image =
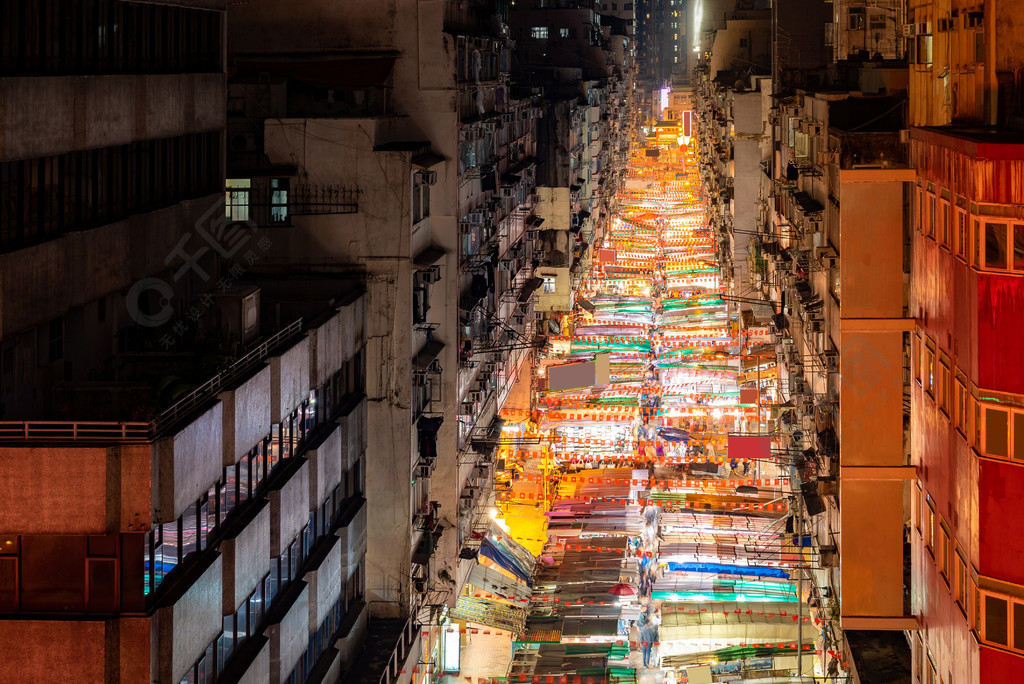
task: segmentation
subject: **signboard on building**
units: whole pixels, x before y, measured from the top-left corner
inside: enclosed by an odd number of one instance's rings
[[[727,457],[731,460],[744,459],[769,459],[771,455],[771,438],[767,436],[733,435],[728,435],[728,453]]]
[[[598,354],[593,361],[564,364],[548,367],[548,391],[561,391],[608,384],[610,377],[610,359],[609,354]]]

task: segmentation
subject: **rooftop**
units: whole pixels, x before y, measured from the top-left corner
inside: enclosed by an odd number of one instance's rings
[[[902,684],[911,682],[911,650],[904,633],[899,631],[881,631],[849,630],[845,632],[860,681],[875,684]]]
[[[1007,160],[1024,159],[1024,131],[992,127],[946,125],[945,126],[923,127],[912,129],[911,139],[956,150],[976,159]]]
[[[147,441],[177,428],[209,408],[219,393],[239,385],[263,367],[266,358],[295,344],[306,330],[318,326],[339,308],[355,301],[364,292],[361,280],[352,274],[255,276],[226,293],[209,293],[208,304],[195,303],[191,310],[201,310],[196,321],[180,316],[160,328],[134,329],[135,334],[124,336],[124,349],[113,356],[86,381],[61,383],[56,389],[61,399],[59,415],[40,416],[27,422],[7,422],[0,425],[0,440],[48,440]],[[259,331],[244,343],[231,346],[225,320],[241,319],[243,304],[221,306],[221,301],[236,291],[241,298],[259,290]]]

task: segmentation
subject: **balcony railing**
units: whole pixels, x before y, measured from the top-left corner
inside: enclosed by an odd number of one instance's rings
[[[204,383],[162,412],[151,424],[151,432],[155,436],[167,428],[179,422],[183,417],[193,415],[197,407],[209,400],[225,389],[232,382],[246,373],[257,364],[266,359],[271,353],[286,342],[298,336],[302,330],[302,320],[300,317],[261,343],[236,361],[228,368]]]
[[[415,641],[418,628],[411,615],[406,621],[393,651],[389,659],[386,667],[379,680],[379,684],[389,684],[398,679],[403,665]]]
[[[219,374],[211,378],[159,414],[156,418],[149,422],[87,421],[0,421],[0,442],[46,441],[142,442],[153,441],[185,419],[193,417],[204,405],[283,345],[302,334],[303,320],[299,318],[261,343]]]
[[[150,439],[150,423],[142,422],[89,422],[81,421],[71,422],[49,421],[1,421],[0,426],[0,441],[99,441],[144,442]]]

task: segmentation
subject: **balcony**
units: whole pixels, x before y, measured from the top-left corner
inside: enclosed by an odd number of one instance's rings
[[[0,421],[0,442],[11,443],[40,441],[79,442],[149,442],[172,432],[205,411],[215,401],[218,394],[228,389],[268,358],[270,354],[286,347],[298,339],[303,330],[303,322],[301,318],[294,321],[260,343],[221,372],[207,380],[147,422],[91,421]]]
[[[417,649],[419,626],[412,618],[379,618],[371,617],[368,624],[366,640],[351,669],[345,676],[345,681],[354,684],[390,684],[399,680],[401,672],[410,669],[405,666]]]
[[[227,218],[233,221],[246,222],[258,227],[287,227],[292,225],[291,217],[296,216],[349,214],[358,212],[359,190],[347,188],[339,184],[292,184],[288,178],[227,179]]]
[[[484,0],[449,0],[445,3],[443,31],[453,35],[484,36],[496,38],[505,36],[507,29],[505,23],[508,11],[508,1],[502,1],[496,2]]]

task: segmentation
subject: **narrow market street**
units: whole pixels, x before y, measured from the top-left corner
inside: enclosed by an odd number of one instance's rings
[[[789,495],[793,465],[770,418],[778,397],[773,374],[774,359],[755,338],[756,330],[738,325],[736,309],[721,286],[714,233],[708,226],[707,202],[699,181],[696,146],[679,145],[671,127],[634,152],[607,234],[598,238],[593,268],[576,295],[575,307],[534,367],[535,411],[504,414],[498,496],[488,542],[507,547],[482,562],[524,575],[529,571],[508,557],[535,555],[528,599],[506,601],[491,593],[461,598],[458,616],[471,618],[464,629],[480,635],[508,608],[511,650],[507,681],[560,682],[712,682],[730,674],[750,678],[820,673],[821,637],[818,618],[810,615],[800,577],[804,558]]]

